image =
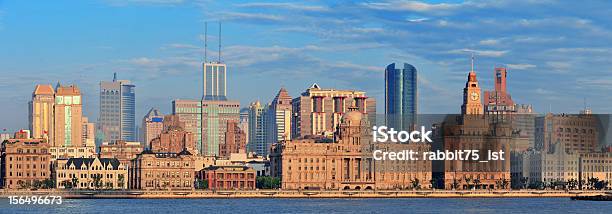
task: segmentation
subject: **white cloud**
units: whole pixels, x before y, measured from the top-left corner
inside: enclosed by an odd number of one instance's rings
[[[484,45],[496,45],[500,43],[500,40],[498,39],[484,39],[486,40],[481,40],[479,43],[479,44]]]
[[[506,64],[509,69],[520,70],[524,70],[534,68],[538,66],[531,64]]]
[[[303,11],[314,11],[318,12],[329,11],[329,8],[324,6],[319,6],[307,5],[292,3],[266,3],[260,2],[258,3],[250,3],[238,4],[235,6],[240,7],[261,8],[275,9],[273,8],[282,9],[294,10]]]
[[[113,6],[117,6],[138,5],[161,5],[170,6],[182,4],[186,2],[185,0],[105,0],[109,5]]]
[[[220,14],[221,19],[224,20],[237,20],[258,21],[276,21],[274,22],[286,20],[283,16],[260,13],[253,13],[231,12],[225,12]]]
[[[501,51],[489,50],[484,50],[466,49],[456,49],[448,51],[447,52],[447,53],[452,54],[464,54],[473,53],[478,56],[496,57],[500,57],[505,55],[505,54],[509,52],[510,51],[505,50]]]

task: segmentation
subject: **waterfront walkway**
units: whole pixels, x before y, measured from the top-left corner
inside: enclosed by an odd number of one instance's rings
[[[77,198],[81,199],[92,198],[484,198],[489,197],[502,198],[506,197],[510,198],[527,197],[562,197],[583,196],[606,195],[612,195],[612,191],[603,190],[599,191],[589,190],[572,190],[568,191],[560,190],[514,190],[510,191],[504,190],[495,191],[483,190],[463,190],[459,191],[445,190],[363,190],[359,191],[353,190],[250,190],[217,190],[219,191],[205,190],[169,191],[115,190],[5,190],[0,190],[0,197],[17,196],[47,195],[52,196],[62,196],[65,198]]]

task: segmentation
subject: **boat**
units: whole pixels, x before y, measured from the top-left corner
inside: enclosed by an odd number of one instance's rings
[[[612,196],[608,195],[596,195],[594,196],[575,196],[571,197],[571,200],[580,200],[597,201],[612,201]]]

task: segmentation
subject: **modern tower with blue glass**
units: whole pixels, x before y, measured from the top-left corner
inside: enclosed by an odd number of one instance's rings
[[[406,63],[403,64],[403,68],[397,68],[395,63],[388,65],[385,71],[385,118],[387,126],[402,130],[413,130],[417,122],[417,71],[415,67]]]
[[[117,80],[116,72],[112,82],[102,81],[100,84],[100,103],[99,128],[103,134],[102,141],[105,142],[114,142],[118,140],[133,141],[137,141],[137,136],[135,124],[135,85],[131,84],[128,80]]]

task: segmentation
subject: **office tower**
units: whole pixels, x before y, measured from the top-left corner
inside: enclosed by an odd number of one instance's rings
[[[549,152],[553,144],[560,143],[565,144],[564,147],[568,153],[574,153],[578,154],[585,153],[594,152],[599,149],[599,136],[598,119],[595,115],[581,114],[577,115],[559,114],[553,114],[549,113],[544,116],[536,117],[535,124],[535,145],[537,150],[544,152]]]
[[[351,90],[325,89],[320,88],[318,84],[314,84],[300,95],[292,100],[292,110],[294,114],[291,122],[292,130],[291,138],[298,138],[310,135],[325,135],[330,136],[334,132],[341,121],[342,116],[350,106],[355,105],[360,113],[364,113],[370,122],[370,124],[375,124],[376,118],[376,103],[375,98],[367,97],[365,92],[361,91]]]
[[[476,73],[474,70],[474,58],[472,55],[472,63],[471,70],[469,73],[467,82],[465,87],[463,91],[463,104],[461,107],[461,112],[463,115],[468,114],[483,114],[483,107],[481,101],[481,92],[476,75]]]
[[[240,129],[238,123],[234,121],[228,121],[227,125],[224,143],[220,145],[219,152],[219,156],[223,157],[228,158],[230,157],[232,153],[246,153],[246,133]]]
[[[76,85],[64,86],[59,85],[56,87],[55,104],[55,112],[54,119],[55,123],[54,128],[55,131],[53,145],[50,147],[79,147],[84,146],[84,142],[82,140],[82,130],[83,126],[82,121],[82,102],[80,90]]]
[[[91,147],[95,149],[95,124],[89,121],[87,117],[82,117],[82,138],[83,146],[87,147]]]
[[[129,80],[117,80],[116,72],[112,82],[102,81],[100,84],[100,111],[98,124],[104,135],[103,141],[107,142],[111,141],[112,142],[117,140],[136,141],[135,112],[135,85],[131,84]]]
[[[241,130],[247,135],[245,137],[246,141],[246,145],[250,145],[248,144],[249,134],[249,109],[247,108],[244,108],[240,109],[239,123],[238,125]]]
[[[151,108],[147,114],[144,117],[142,121],[143,137],[143,145],[149,145],[150,141],[155,138],[159,136],[163,130],[163,123],[164,117],[157,109],[153,108]]]
[[[48,143],[53,146],[54,134],[54,115],[55,93],[54,88],[50,85],[36,85],[36,86],[32,95],[32,99],[29,103],[29,128],[32,132],[32,138],[41,138],[48,139]]]
[[[200,154],[209,155],[217,155],[218,153],[220,142],[224,142],[226,129],[228,121],[239,121],[239,102],[235,101],[207,100],[202,101],[196,100],[175,100],[173,103],[173,114],[178,116],[179,120],[185,124],[185,130],[193,133],[196,138],[196,148]]]
[[[506,68],[500,67],[494,68],[494,77],[495,89],[492,91],[484,91],[484,107],[485,113],[490,114],[510,114],[516,112],[514,108],[515,104],[512,99],[506,88],[507,84],[507,72]]]
[[[266,122],[267,119],[268,107],[266,104],[263,105],[258,101],[249,104],[249,152],[254,152],[261,155],[267,154],[268,143],[267,142],[267,134],[268,136],[266,125],[268,125]]]
[[[397,130],[413,130],[417,122],[417,71],[415,67],[406,63],[403,64],[403,68],[396,68],[394,62],[393,64],[388,65],[385,71],[385,114],[387,126],[393,127]]]
[[[291,139],[291,129],[292,107],[291,103],[292,99],[285,88],[281,88],[276,96],[273,100],[268,109],[268,117],[267,121],[268,125],[266,125],[268,129],[267,133],[269,133],[267,142],[266,155],[269,151],[269,146],[280,141],[289,140]]]
[[[203,69],[204,77],[204,89],[203,87],[204,100],[219,100],[223,101],[227,100],[226,77],[226,65],[218,62],[208,62],[203,64],[204,70]]]

